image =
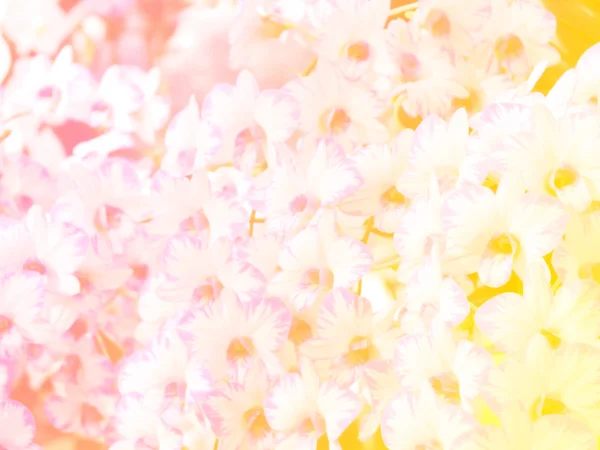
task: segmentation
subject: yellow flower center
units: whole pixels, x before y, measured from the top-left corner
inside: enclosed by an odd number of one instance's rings
[[[492,238],[489,242],[487,247],[488,251],[495,255],[504,255],[506,256],[514,254],[518,248],[518,241],[513,237],[506,233],[501,233]]]
[[[387,190],[383,193],[381,197],[381,201],[386,205],[391,204],[397,205],[401,205],[405,204],[406,200],[403,194],[398,191],[395,186],[393,186]]]
[[[547,340],[552,348],[555,349],[560,345],[561,341],[561,340],[556,334],[556,332],[545,329],[541,331],[542,336],[544,336]]]
[[[377,350],[369,337],[361,336],[356,336],[351,341],[348,348],[348,351],[345,356],[345,359],[348,364],[352,366],[357,366],[362,365],[376,358],[377,356]]]
[[[525,49],[524,45],[522,41],[519,37],[511,33],[501,37],[496,41],[495,48],[495,53],[498,59],[504,60],[508,60],[515,59],[519,57],[523,54]]]
[[[436,392],[444,398],[449,401],[454,402],[460,402],[460,388],[458,380],[456,376],[452,372],[449,372],[433,377],[429,379],[431,385],[435,392]]]
[[[545,415],[558,414],[562,414],[567,413],[568,409],[564,403],[560,400],[550,397],[546,396],[542,396],[535,401],[532,406],[531,411],[531,417],[534,421]]]
[[[578,176],[577,172],[573,169],[569,167],[563,167],[556,170],[553,177],[552,182],[552,186],[557,190],[563,189],[576,183]]]
[[[261,439],[271,431],[271,429],[266,419],[263,408],[257,406],[245,412],[243,416],[244,421],[247,427],[248,433],[255,439]]]

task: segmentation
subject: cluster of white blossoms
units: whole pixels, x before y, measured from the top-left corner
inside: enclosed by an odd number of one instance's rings
[[[0,5],[0,395],[0,450],[33,450],[45,445],[35,426],[43,421],[63,434],[109,450],[303,450],[344,448],[344,433],[355,423],[363,443],[378,435],[389,450],[596,450],[600,427],[600,44],[589,49],[546,96],[533,90],[546,68],[561,60],[553,45],[557,20],[537,0],[426,0],[393,9],[389,0],[247,0],[216,5],[203,1],[176,12],[178,30],[168,45],[148,44],[160,0],[82,1],[68,7],[49,0],[9,0]],[[181,110],[173,107],[177,83],[166,83],[161,68],[185,63],[176,50],[194,37],[184,31],[215,16],[228,26],[215,32],[214,48],[226,48],[227,62],[186,75],[219,80],[203,95],[193,95]],[[139,60],[141,48],[154,57],[149,67]]]

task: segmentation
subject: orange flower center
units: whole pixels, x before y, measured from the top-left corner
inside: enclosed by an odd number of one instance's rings
[[[296,317],[293,317],[289,334],[288,335],[288,339],[296,345],[300,345],[310,339],[313,335],[311,326],[303,320]]]
[[[0,315],[0,335],[2,335],[6,333],[11,330],[14,324],[12,320],[8,317],[4,315]]]
[[[102,421],[103,417],[101,413],[93,406],[87,403],[83,403],[81,411],[81,421],[83,425],[87,425],[96,424]]]
[[[40,274],[40,275],[44,275],[46,272],[46,267],[37,259],[29,259],[31,260],[27,260],[23,266],[23,270],[28,271],[36,272]]]
[[[351,119],[347,114],[344,109],[338,108],[332,108],[327,111],[321,116],[321,126],[323,131],[334,134],[341,134],[347,131],[351,124]]]
[[[315,412],[301,422],[298,428],[298,431],[303,434],[310,434],[320,436],[324,434],[326,430],[326,425],[325,421],[323,417],[319,412]]]
[[[334,282],[334,276],[331,270],[327,269],[310,269],[305,272],[302,278],[301,283],[308,286],[318,286],[325,289],[332,289]]]
[[[227,350],[227,359],[232,362],[240,361],[246,359],[250,357],[254,354],[254,347],[250,338],[246,337],[240,337],[232,340]]]
[[[346,52],[347,57],[352,60],[359,62],[367,61],[370,55],[370,48],[367,42],[361,41],[352,44],[347,47]]]
[[[450,33],[451,27],[451,23],[447,15],[444,11],[435,8],[430,10],[425,21],[425,27],[430,30],[431,34],[436,37],[446,36]]]

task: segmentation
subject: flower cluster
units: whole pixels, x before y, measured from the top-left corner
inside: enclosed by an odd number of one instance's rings
[[[561,60],[553,45],[557,20],[536,0],[427,0],[393,8],[389,0],[254,0],[193,3],[163,0],[58,2],[53,0],[8,0],[0,15],[0,450],[35,450],[48,443],[43,434],[60,433],[109,450],[310,450],[326,441],[331,449],[341,449],[351,424],[357,424],[360,441],[379,439],[391,450],[595,450],[600,427],[600,44],[589,49],[546,96],[533,90],[546,68]]]

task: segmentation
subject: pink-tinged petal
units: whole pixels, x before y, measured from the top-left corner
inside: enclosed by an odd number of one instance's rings
[[[351,287],[363,277],[370,269],[373,263],[373,257],[367,246],[361,242],[355,239],[347,237],[340,237],[328,246],[327,255],[328,264],[334,275],[334,286],[339,287]]]
[[[279,260],[280,267],[285,271],[289,270],[292,271],[308,269],[313,266],[315,262],[325,260],[324,247],[320,237],[319,230],[315,227],[309,226],[289,241],[287,246],[282,251]]]
[[[419,125],[415,131],[414,138],[410,152],[410,160],[411,164],[418,163],[420,159],[426,154],[431,152],[436,149],[437,140],[439,140],[439,137],[445,135],[447,130],[447,125],[445,121],[436,115],[428,115]]]
[[[459,381],[461,401],[466,405],[470,405],[481,390],[483,385],[487,382],[487,375],[490,369],[494,368],[494,360],[490,353],[482,347],[477,346],[471,342],[466,340],[462,340],[458,343],[454,360],[453,370]]]
[[[121,394],[136,393],[144,394],[153,386],[153,370],[155,363],[150,352],[144,351],[138,351],[129,357],[123,365],[119,373],[118,382],[118,388]]]
[[[200,111],[196,100],[193,95],[189,101],[187,106],[173,118],[168,127],[165,134],[165,145],[168,152],[173,151],[177,151],[182,149],[195,148],[195,141],[194,136],[195,128],[199,125],[200,117]]]
[[[316,152],[310,164],[307,176],[312,187],[318,194],[323,205],[334,205],[343,199],[351,195],[362,185],[363,181],[359,174],[358,169],[352,161],[346,158],[343,148],[333,141],[329,139],[321,139],[318,144]]]
[[[445,229],[450,230],[456,228],[461,228],[470,224],[477,219],[482,220],[485,213],[489,213],[489,209],[484,205],[492,205],[494,201],[494,193],[489,189],[482,186],[469,186],[458,190],[454,191],[447,196],[442,205],[441,216],[442,223]],[[485,210],[480,212],[481,208]]]
[[[33,415],[25,406],[18,402],[13,400],[7,400],[0,403],[0,447],[8,449],[19,449],[24,448],[31,444],[35,436],[36,428]]]
[[[184,273],[191,267],[201,254],[203,247],[202,243],[197,239],[191,236],[180,234],[170,239],[165,247],[163,261],[168,273],[173,276]]]
[[[326,290],[317,285],[301,285],[298,287],[294,287],[290,295],[290,300],[294,308],[300,311],[311,307],[325,294]]]
[[[141,186],[140,180],[134,165],[125,159],[117,158],[109,158],[101,165],[100,170],[103,180],[110,188],[114,192],[130,193],[139,191]]]
[[[418,412],[419,407],[417,395],[407,392],[396,396],[385,409],[382,415],[381,426],[381,431],[383,440],[387,448],[397,450],[408,450],[413,448],[418,443],[414,441],[414,434],[421,430],[413,430]]]
[[[424,375],[432,369],[426,365],[430,364],[435,364],[436,357],[431,340],[427,336],[418,334],[412,334],[401,337],[398,341],[394,355],[394,369],[398,378],[404,386],[409,386],[413,388],[418,387],[423,380]]]
[[[235,90],[234,86],[227,84],[217,84],[204,98],[202,106],[202,117],[213,124],[223,124],[227,122],[228,116],[231,110],[231,106],[234,101],[233,97]]]
[[[361,411],[363,404],[362,400],[358,395],[347,389],[342,388],[333,382],[329,381],[322,385],[319,391],[318,404],[319,410],[325,419],[328,439],[331,441],[336,441],[346,429],[351,424]]]
[[[332,341],[337,337],[344,334],[344,332],[355,327],[357,323],[371,322],[373,313],[371,303],[366,299],[355,294],[348,289],[338,288],[330,292],[325,299],[317,320],[317,327],[319,337]]]
[[[513,293],[504,293],[490,299],[478,309],[475,315],[475,322],[477,326],[492,342],[501,351],[510,354],[515,354],[522,350],[531,336],[537,332],[539,325],[536,319],[528,309],[527,305],[521,296]]]
[[[307,391],[301,375],[294,373],[283,376],[271,390],[266,398],[264,406],[265,414],[267,420],[272,429],[284,432],[294,431],[304,418],[306,412],[306,402],[311,400],[307,398]]]
[[[186,381],[188,389],[188,395],[191,400],[198,405],[203,404],[208,393],[212,390],[214,382],[213,378],[211,375],[204,362],[199,359],[192,358],[188,363],[186,375]]]
[[[600,83],[598,82],[600,75],[600,43],[598,43],[586,50],[580,58],[576,66],[577,78],[576,95],[578,100],[588,100],[593,97],[600,94]]]
[[[266,90],[261,93],[256,104],[255,119],[257,123],[261,125],[265,132],[270,143],[275,143],[284,142],[291,137],[299,123],[300,117],[300,107],[296,99],[288,92],[284,90]]]
[[[569,214],[556,199],[546,195],[527,193],[521,198],[512,214],[510,229],[518,237],[528,257],[541,257],[551,252],[559,243],[564,233],[569,220]]]
[[[440,288],[440,318],[444,321],[456,326],[460,324],[467,316],[470,310],[470,305],[465,292],[458,283],[448,276],[443,281]]]
[[[287,306],[280,300],[267,298],[258,298],[245,305],[244,311],[246,315],[245,325],[256,330],[252,333],[253,343],[258,350],[263,352],[270,353],[274,352],[283,346],[287,339],[291,324],[292,318],[291,313]]]
[[[89,244],[88,236],[80,229],[68,224],[63,224],[60,231],[60,241],[54,248],[52,252],[47,259],[55,271],[69,274],[74,272],[80,267],[84,260]]]
[[[228,287],[237,293],[242,301],[250,301],[261,297],[265,290],[266,284],[266,280],[263,274],[253,266],[243,261],[236,260],[227,263],[219,273],[219,278],[225,287]]]
[[[478,275],[481,281],[487,286],[495,288],[501,287],[509,281],[513,268],[513,254],[495,254],[486,250],[482,256],[478,270]]]

